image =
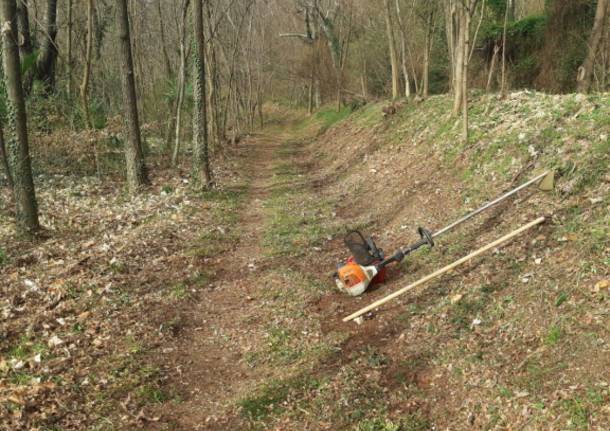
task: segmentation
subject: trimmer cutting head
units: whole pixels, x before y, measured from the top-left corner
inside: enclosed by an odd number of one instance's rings
[[[377,261],[382,261],[384,256],[382,250],[378,248],[372,238],[370,237],[365,238],[361,232],[355,230],[347,233],[344,239],[344,243],[351,253],[353,257],[353,259],[357,264],[366,266],[371,265]]]

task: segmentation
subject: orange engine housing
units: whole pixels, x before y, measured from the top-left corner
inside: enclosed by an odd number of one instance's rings
[[[368,279],[362,267],[352,262],[349,262],[340,268],[339,267],[337,274],[339,279],[343,284],[347,288],[353,287],[360,283],[368,280]]]

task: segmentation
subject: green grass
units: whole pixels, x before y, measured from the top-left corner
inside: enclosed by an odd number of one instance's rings
[[[310,376],[299,376],[283,380],[274,380],[257,389],[253,395],[237,401],[237,405],[240,409],[242,416],[254,421],[260,421],[265,419],[272,415],[280,414],[285,408],[283,404],[290,396],[293,401],[303,396],[306,392],[320,387],[322,382]]]
[[[545,339],[545,343],[550,346],[552,346],[558,343],[562,337],[562,332],[561,327],[557,324],[553,324],[548,328],[547,333]]]
[[[473,320],[479,312],[483,310],[485,305],[483,300],[481,298],[471,299],[463,299],[452,305],[449,311],[449,319],[452,324],[456,325],[459,329],[464,330],[469,328]]]
[[[41,341],[32,340],[25,336],[22,336],[19,340],[14,346],[9,349],[8,353],[8,357],[12,359],[22,360],[30,357],[36,354],[44,354],[48,352],[48,345]]]
[[[429,430],[431,426],[430,422],[428,420],[417,414],[412,414],[406,417],[395,419],[379,418],[375,418],[363,420],[356,426],[355,431],[422,431]]]
[[[188,289],[185,283],[180,282],[174,285],[170,292],[170,294],[174,299],[179,300],[186,298],[188,295]]]
[[[331,206],[328,200],[313,195],[308,189],[301,176],[301,169],[296,158],[292,157],[275,165],[271,195],[264,203],[266,218],[265,222],[266,228],[262,243],[266,257],[278,257],[299,256],[310,253],[312,248],[322,246],[324,238],[334,232],[326,221],[331,219]],[[303,145],[297,141],[288,141],[279,150],[291,154],[296,145]]]
[[[214,223],[204,231],[193,245],[186,253],[187,256],[206,258],[214,257],[225,253],[233,248],[235,243],[239,241],[241,234],[238,228],[239,220],[239,208],[243,203],[247,190],[247,186],[237,186],[230,189],[214,190],[205,191],[201,193],[203,200],[211,203],[211,212]]]
[[[562,400],[562,409],[566,412],[569,417],[571,424],[571,429],[580,430],[585,430],[589,428],[589,420],[591,413],[589,408],[586,403],[582,400],[578,398],[571,398],[573,399]]]
[[[557,296],[555,302],[555,306],[558,307],[562,305],[563,303],[569,299],[569,295],[567,292],[563,291],[561,291]]]
[[[153,385],[148,384],[143,386],[138,390],[138,394],[140,398],[149,403],[158,404],[162,403],[171,399],[170,395],[168,394],[158,387]]]
[[[336,107],[332,107],[328,106],[321,109],[314,114],[314,120],[321,123],[321,133],[322,133],[335,124],[344,119],[348,117],[352,113],[351,108],[346,106],[342,107],[340,111],[337,111]]]

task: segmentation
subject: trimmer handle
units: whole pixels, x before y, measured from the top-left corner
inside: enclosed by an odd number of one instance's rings
[[[378,269],[382,268],[390,263],[395,262],[399,262],[403,260],[405,256],[409,254],[422,246],[427,245],[431,247],[435,246],[433,239],[432,233],[428,230],[422,227],[418,227],[418,232],[421,238],[420,240],[413,244],[403,249],[399,249],[395,254],[385,259],[376,265]]]
[[[424,245],[428,245],[433,248],[435,244],[433,240],[432,233],[428,230],[422,227],[418,227],[418,232],[421,238],[419,241],[413,244],[408,247],[409,252],[413,251]]]

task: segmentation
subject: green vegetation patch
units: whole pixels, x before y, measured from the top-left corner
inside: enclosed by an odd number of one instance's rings
[[[290,158],[277,164],[274,168],[273,182],[271,195],[264,203],[266,215],[266,226],[263,246],[267,257],[295,257],[310,253],[313,248],[322,246],[326,237],[336,231],[336,227],[327,221],[332,220],[332,207],[330,201],[315,195],[308,189],[301,174],[301,167],[294,158]],[[301,142],[287,142],[280,151],[289,151]]]
[[[403,418],[393,419],[379,418],[367,419],[361,422],[356,426],[355,431],[422,431],[429,430],[431,426],[430,422],[420,415],[415,413]]]
[[[268,383],[259,388],[253,395],[242,399],[237,402],[243,416],[254,421],[260,421],[266,419],[269,415],[281,413],[285,408],[285,401],[293,401],[303,397],[305,393],[320,387],[323,381],[307,376],[298,376],[285,380],[275,380]]]
[[[338,112],[336,107],[332,107],[328,106],[318,111],[314,114],[314,120],[321,123],[321,133],[325,132],[328,129],[335,124],[346,118],[351,114],[352,110],[349,106],[343,106]]]

